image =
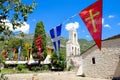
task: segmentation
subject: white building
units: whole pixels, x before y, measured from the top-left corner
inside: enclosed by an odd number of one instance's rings
[[[75,28],[71,28],[73,29],[69,30],[69,39],[66,44],[66,55],[67,67],[68,69],[71,65],[71,67],[78,67],[79,66],[80,56],[80,46],[78,42],[78,36]]]

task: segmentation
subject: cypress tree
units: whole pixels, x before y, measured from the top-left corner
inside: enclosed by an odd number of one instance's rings
[[[37,36],[42,36],[42,48],[44,55],[43,53],[44,57],[45,58],[47,54],[46,51],[46,33],[44,27],[44,25],[42,21],[41,21],[37,23],[36,26],[34,37],[33,43],[32,46],[32,52],[35,53],[34,56],[36,54],[37,56],[37,48],[36,47],[35,38],[39,37]],[[38,55],[37,57],[39,57]]]

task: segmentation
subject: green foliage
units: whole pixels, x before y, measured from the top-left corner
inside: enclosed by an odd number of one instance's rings
[[[55,52],[54,52],[51,57],[52,62],[52,66],[58,69],[58,70],[61,69],[59,70],[64,70],[65,66],[65,54],[61,52],[60,53],[60,57],[58,58]]]
[[[24,67],[24,65],[22,64],[18,64],[17,67],[17,68],[20,72]]]
[[[20,38],[14,38],[10,40],[9,39],[8,46],[10,48],[14,47],[17,48],[21,45],[21,47],[23,43],[24,45],[24,40]]]
[[[4,39],[5,40],[4,43],[5,43],[4,46],[7,50],[8,45],[8,41],[10,36],[12,33],[13,32],[9,29],[9,25],[8,27],[5,23],[11,23],[13,28],[13,29],[17,29],[17,27],[21,27],[22,26],[24,21],[27,21],[28,15],[29,13],[30,15],[33,11],[36,5],[35,1],[34,3],[33,1],[32,4],[26,4],[21,1],[23,0],[0,0],[0,34],[3,34],[5,36]]]
[[[36,24],[35,35],[34,33],[34,38],[32,46],[32,49],[33,53],[37,51],[36,47],[35,38],[39,37],[37,36],[42,36],[42,47],[45,57],[46,57],[45,53],[46,55],[46,35],[43,22],[41,22],[43,21],[39,22]]]
[[[21,70],[23,71],[20,71],[16,69],[10,69],[6,68],[8,69],[3,69],[1,70],[1,74],[8,74],[21,73],[29,73],[30,71],[29,70],[24,68],[24,69]]]
[[[80,45],[81,54],[85,52],[83,51],[85,51],[89,48],[95,44],[94,41],[89,41],[85,39],[80,39],[77,41],[81,44]]]
[[[4,31],[6,26],[5,25],[3,20],[5,20],[9,19],[10,20],[10,24],[11,22],[13,26],[13,29],[16,29],[16,27],[21,26],[22,22],[23,21],[27,21],[28,15],[28,14],[32,13],[34,8],[36,5],[35,1],[34,3],[33,1],[31,5],[23,3],[22,0],[1,0],[0,3],[0,16],[1,14],[0,19],[0,23],[3,23],[1,24],[0,24],[1,28],[0,26],[0,32],[3,32]]]
[[[36,66],[32,67],[32,69],[34,72],[38,72],[40,69],[40,67],[39,66]]]
[[[43,65],[43,70],[49,70],[49,66],[47,65]]]

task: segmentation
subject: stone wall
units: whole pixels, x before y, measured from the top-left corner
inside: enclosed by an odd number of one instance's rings
[[[66,58],[67,60],[66,59],[67,63],[67,69],[71,66],[74,70],[75,68],[78,69],[80,65],[81,61],[82,61],[80,56],[70,56]]]
[[[90,49],[82,55],[83,67],[83,74],[84,72],[85,76],[92,77],[105,78],[120,77],[120,38],[116,39],[107,40],[102,42],[102,47],[101,51],[96,47],[98,46],[95,46]]]

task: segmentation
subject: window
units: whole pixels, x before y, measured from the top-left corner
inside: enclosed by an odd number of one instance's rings
[[[74,34],[74,41],[76,41],[76,34]]]
[[[74,34],[74,38],[76,39],[76,34]]]
[[[72,46],[72,51],[74,49]]]
[[[77,50],[75,46],[75,56],[77,54]]]
[[[93,64],[97,63],[95,61],[95,57],[93,57],[92,60],[92,64]]]

